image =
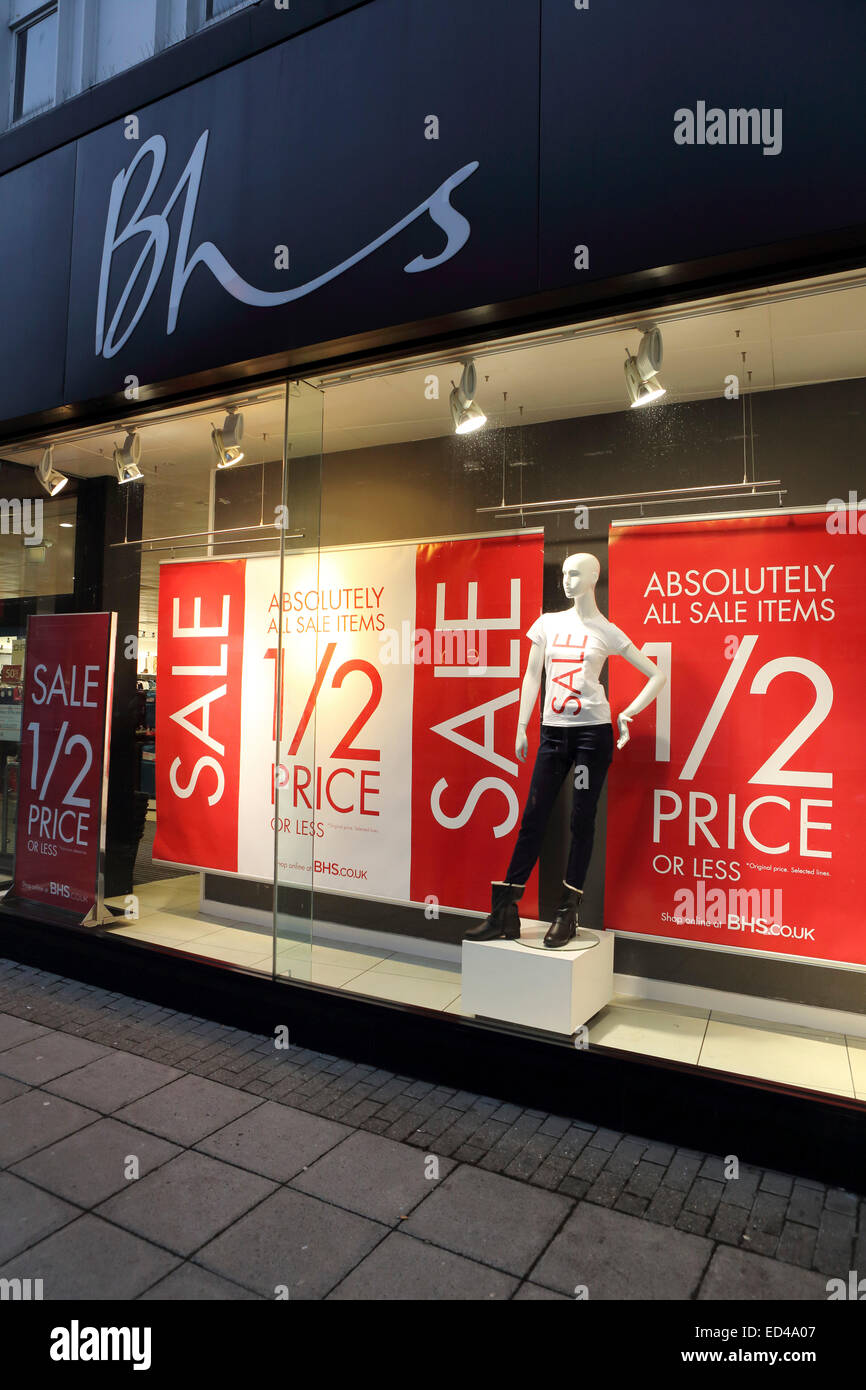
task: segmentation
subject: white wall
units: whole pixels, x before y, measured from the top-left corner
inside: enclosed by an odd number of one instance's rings
[[[12,0],[6,6],[8,13],[6,23],[16,23],[25,18],[34,11],[41,8],[41,4],[36,0]]]

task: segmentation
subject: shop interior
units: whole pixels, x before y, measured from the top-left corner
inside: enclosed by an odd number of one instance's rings
[[[59,612],[74,590],[78,485],[91,478],[116,478],[127,520],[117,541],[138,582],[134,793],[142,812],[131,889],[107,898],[120,914],[100,929],[153,947],[419,1008],[462,1015],[460,934],[468,914],[452,913],[430,923],[418,905],[335,892],[277,871],[277,882],[194,870],[153,856],[157,820],[155,727],[160,694],[159,593],[164,566],[180,560],[289,554],[544,527],[544,609],[562,607],[560,572],[565,556],[578,549],[600,558],[599,607],[608,614],[607,545],[610,526],[637,518],[697,516],[824,505],[856,488],[866,447],[866,284],[861,276],[846,275],[674,307],[634,321],[612,320],[464,348],[458,358],[441,355],[238,392],[168,410],[139,411],[112,429],[91,427],[3,448],[3,463],[29,496],[44,501],[39,544],[0,545],[2,593]],[[648,941],[626,951],[628,933],[604,918],[604,797],[580,919],[591,929],[617,931],[616,995],[588,1023],[588,1043],[866,1101],[866,968],[834,968],[840,989],[811,988],[828,966],[800,961],[796,982],[777,997],[749,988],[749,952],[695,944],[682,948],[676,973],[668,972]],[[0,624],[0,856],[9,875],[16,806],[16,719],[25,653],[24,628]],[[623,364],[654,327],[663,341],[662,396],[633,409]],[[540,864],[541,916],[552,912],[569,811],[564,798],[551,823]],[[467,361],[475,364],[475,402],[486,419],[478,430],[456,434],[450,399]],[[726,955],[720,988],[710,988],[688,969],[687,953]],[[69,482],[50,496],[43,480],[53,471]],[[576,534],[575,506],[589,504],[588,525]]]

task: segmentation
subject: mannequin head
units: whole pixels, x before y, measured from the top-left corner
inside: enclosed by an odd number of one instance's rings
[[[594,590],[600,576],[600,562],[593,556],[586,553],[579,553],[568,556],[562,566],[563,588],[566,597],[571,603],[577,598]]]

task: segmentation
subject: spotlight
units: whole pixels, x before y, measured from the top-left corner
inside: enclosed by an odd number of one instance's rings
[[[474,361],[464,363],[459,385],[453,388],[450,397],[450,407],[454,429],[457,434],[467,434],[482,428],[487,422],[487,417],[474,400],[477,379]]]
[[[646,381],[641,379],[634,366],[635,358],[629,358],[626,363],[626,378],[630,399],[631,408],[636,408],[644,406],[666,394],[665,389],[657,378]]]
[[[44,451],[40,462],[36,470],[37,477],[42,487],[51,498],[56,495],[68,484],[68,477],[53,468],[53,446],[48,446]]]
[[[113,454],[119,485],[143,478],[138,464],[141,454],[141,439],[131,428],[127,433],[123,445],[115,448]]]
[[[667,393],[657,374],[662,364],[663,349],[661,333],[657,326],[643,332],[636,356],[627,353],[625,365],[626,382],[632,408],[643,407]]]
[[[230,406],[221,430],[213,427],[211,436],[218,468],[225,468],[237,463],[244,458],[244,451],[238,446],[243,435],[244,417]]]

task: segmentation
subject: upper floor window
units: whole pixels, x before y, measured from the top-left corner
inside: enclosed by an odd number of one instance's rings
[[[99,0],[95,28],[95,42],[90,58],[90,79],[98,83],[127,70],[153,56],[156,45],[157,0]]]
[[[247,0],[205,0],[205,21],[208,22],[225,14],[232,10],[240,8],[249,1]]]
[[[256,0],[0,0],[0,80],[9,79],[11,90],[8,105],[0,92],[0,132],[128,69],[209,26],[254,4]],[[59,27],[59,10],[64,11],[62,36]]]
[[[55,99],[56,85],[58,22],[57,4],[37,9],[13,29],[14,59],[14,79],[12,120],[16,121],[52,105]]]

